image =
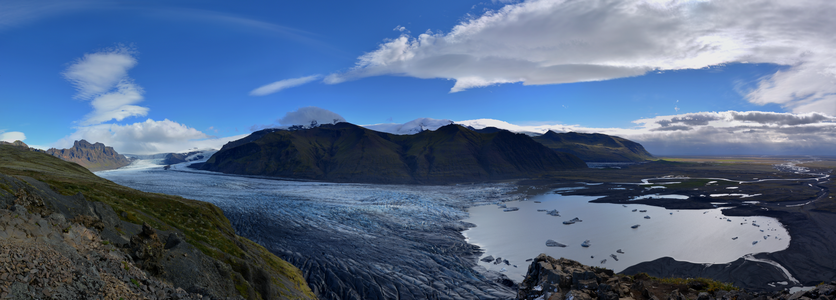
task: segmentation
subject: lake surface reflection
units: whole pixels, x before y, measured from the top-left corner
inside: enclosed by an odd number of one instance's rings
[[[788,232],[776,219],[767,217],[724,217],[720,209],[700,210],[674,210],[638,204],[608,204],[587,202],[598,198],[587,196],[563,196],[559,194],[550,193],[523,201],[505,202],[506,207],[518,207],[519,210],[506,212],[495,204],[468,208],[470,218],[463,220],[478,225],[464,232],[469,243],[478,245],[486,251],[485,255],[507,259],[510,265],[479,261],[480,265],[492,270],[505,272],[512,280],[521,281],[529,263],[524,260],[546,253],[556,258],[563,257],[575,260],[585,264],[603,267],[619,272],[635,264],[667,256],[678,260],[699,263],[728,263],[750,253],[775,252],[788,248],[790,240]],[[547,247],[545,243],[549,238],[568,247]],[[560,216],[553,216],[539,210],[559,210]],[[577,217],[583,221],[568,225],[562,223]],[[587,239],[591,245],[587,248],[580,246]],[[632,225],[641,225],[634,230]],[[624,253],[616,253],[620,248]]]

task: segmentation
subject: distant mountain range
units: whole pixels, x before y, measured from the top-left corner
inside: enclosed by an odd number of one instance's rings
[[[91,144],[84,139],[79,141],[75,141],[73,147],[66,149],[58,149],[52,148],[46,151],[46,153],[66,161],[74,162],[86,168],[91,171],[97,171],[114,169],[129,165],[131,161],[123,155],[119,154],[112,148],[100,143]]]
[[[294,131],[270,129],[256,132],[246,138],[228,143],[205,163],[194,166],[199,169],[246,175],[258,175],[346,182],[402,183],[437,183],[460,182],[530,177],[554,171],[586,167],[585,163],[575,155],[553,151],[525,135],[502,130],[491,133],[480,133],[458,125],[446,125],[434,131],[424,131],[411,135],[399,135],[375,131],[348,123],[325,124],[315,128]]]
[[[654,158],[641,144],[615,136],[611,136],[603,134],[591,134],[571,132],[565,133],[557,133],[553,131],[549,131],[540,136],[533,137],[534,140],[555,151],[572,154],[587,162],[633,162],[650,160]]]
[[[507,130],[518,133],[522,133],[532,137],[538,142],[556,151],[573,154],[587,162],[635,162],[655,159],[643,146],[635,142],[618,137],[601,134],[591,134],[571,132],[559,133],[549,130],[544,133],[536,129],[545,130],[545,128],[527,127],[521,127],[498,120],[488,119],[481,119],[456,122],[446,119],[419,118],[403,124],[394,123],[367,125],[362,127],[378,131],[401,135],[406,134],[413,134],[428,130],[435,130],[443,126],[455,123],[475,131],[483,133],[491,133],[502,130]]]

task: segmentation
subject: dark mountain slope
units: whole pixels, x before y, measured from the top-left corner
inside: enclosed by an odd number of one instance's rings
[[[547,131],[544,135],[532,138],[536,141],[555,151],[574,154],[586,162],[623,162],[644,161],[653,159],[653,156],[645,150],[641,144],[615,136],[611,136],[603,134],[589,134],[572,132],[566,133],[558,133],[551,131]]]
[[[59,149],[51,148],[45,152],[66,161],[74,162],[92,171],[110,170],[129,165],[130,161],[125,156],[118,153],[111,147],[108,147],[101,143],[91,144],[85,140],[75,141],[73,147],[68,149]]]
[[[427,131],[412,135],[395,135],[373,131],[348,123],[339,123],[306,130],[259,132],[253,134],[259,138],[246,138],[242,141],[230,142],[199,168],[203,169],[236,174],[271,176],[349,182],[404,183],[436,183],[528,177],[551,171],[586,167],[583,162],[572,155],[556,153],[535,142],[526,136],[504,131],[487,134],[478,133],[457,125],[444,126],[435,131]]]

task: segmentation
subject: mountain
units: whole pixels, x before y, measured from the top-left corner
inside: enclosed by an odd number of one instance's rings
[[[557,133],[553,131],[549,131],[544,134],[533,138],[536,141],[555,151],[572,154],[587,162],[629,162],[644,161],[653,159],[653,156],[645,150],[641,144],[615,136],[611,136],[603,134],[591,134],[571,132],[565,133]]]
[[[28,150],[31,148],[28,145],[23,142],[19,140],[16,140],[16,141],[9,143],[10,142],[0,141],[0,145],[6,145],[23,148],[23,149]]]
[[[19,266],[11,272],[5,288],[11,287],[11,295],[34,299],[60,297],[74,300],[100,294],[109,299],[125,298],[162,299],[227,299],[315,299],[300,270],[252,241],[237,235],[222,210],[210,203],[155,193],[148,193],[125,187],[99,177],[79,165],[45,154],[7,145],[0,145],[0,227],[5,228],[0,235],[8,253],[10,248],[17,257],[30,263],[26,271]]]
[[[118,153],[111,147],[108,147],[101,143],[91,144],[85,140],[75,141],[73,147],[68,149],[59,149],[51,148],[45,152],[66,161],[74,162],[92,171],[97,171],[114,169],[126,166],[131,163],[125,156]]]
[[[166,153],[162,163],[166,165],[170,165],[180,163],[191,161],[195,161],[204,159],[204,157],[209,155],[213,153],[214,149],[209,149],[205,150],[197,150],[188,152],[180,153]]]
[[[412,135],[398,135],[374,131],[349,123],[325,124],[311,129],[291,131],[280,130],[260,131],[244,139],[228,143],[205,163],[195,166],[200,169],[236,174],[269,176],[347,182],[402,183],[442,183],[504,179],[536,176],[547,172],[586,167],[585,163],[574,155],[552,151],[523,134],[516,134],[504,130],[486,134],[473,131],[458,125],[443,126],[434,131],[425,131]]]

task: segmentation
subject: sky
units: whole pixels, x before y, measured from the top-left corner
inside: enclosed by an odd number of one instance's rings
[[[612,134],[637,141],[656,155],[833,155],[836,144],[836,40],[836,1],[735,0],[731,1],[594,0],[580,1],[540,0],[525,1],[407,0],[365,1],[34,1],[0,0],[0,141],[20,140],[37,148],[68,148],[79,138],[112,146],[120,153],[141,154],[182,151],[195,148],[215,148],[263,128],[342,121],[390,131],[427,120],[428,124],[457,123],[476,127],[495,126],[521,132],[569,131]]]

